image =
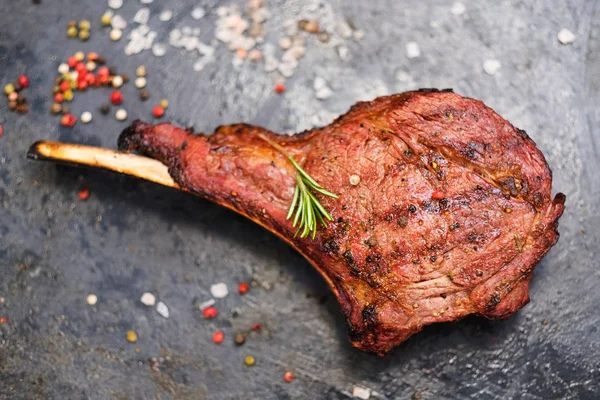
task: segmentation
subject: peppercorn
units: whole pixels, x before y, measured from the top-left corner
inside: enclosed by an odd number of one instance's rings
[[[59,86],[55,86],[52,88],[53,94],[59,93],[60,92],[60,88]]]
[[[123,73],[120,75],[123,81],[123,83],[127,83],[129,80],[129,75],[127,73]]]
[[[138,77],[142,77],[146,76],[147,72],[145,66],[141,65],[136,69],[136,73]]]
[[[82,123],[86,124],[92,121],[92,114],[88,111],[86,111],[81,114],[80,119]]]
[[[71,80],[69,83],[69,89],[72,90],[76,89],[78,88],[78,84],[77,80]]]
[[[110,105],[106,103],[104,104],[102,104],[99,109],[100,113],[107,116],[110,111]]]
[[[70,89],[70,82],[68,81],[64,81],[58,86],[60,87],[60,91],[64,93],[65,92]]]
[[[88,86],[88,83],[84,80],[79,82],[78,82],[77,86],[80,91],[84,91],[87,90]]]
[[[250,289],[250,285],[246,282],[241,282],[238,287],[238,291],[240,295],[246,294],[249,290]]]
[[[73,97],[73,93],[71,89],[69,89],[63,93],[64,100],[68,101],[72,101]]]
[[[8,103],[8,107],[10,110],[14,110],[15,109],[17,105],[16,101],[9,101]]]
[[[57,103],[62,103],[64,99],[64,97],[62,93],[56,93],[54,97],[54,101]]]
[[[106,13],[102,15],[100,20],[102,25],[105,26],[110,26],[112,21],[112,17],[110,14]]]
[[[58,103],[53,103],[50,110],[51,110],[52,114],[59,114],[61,112],[62,108],[60,104]]]
[[[146,90],[141,90],[139,94],[140,98],[140,100],[145,101],[150,97],[149,92]]]
[[[245,342],[245,338],[243,334],[239,333],[235,336],[235,344],[239,346],[243,345]]]
[[[76,27],[76,22],[75,20],[71,20],[67,23],[67,27]]]
[[[127,119],[127,112],[126,110],[121,108],[122,109],[117,110],[115,114],[115,118],[120,121],[123,121]]]
[[[114,90],[110,95],[110,100],[112,104],[117,105],[121,104],[123,101],[123,95],[120,91],[116,90]]]
[[[84,201],[88,199],[90,195],[90,190],[86,188],[83,189],[78,192],[78,199]]]
[[[27,76],[25,75],[20,75],[18,79],[18,81],[19,85],[23,88],[27,88],[29,84],[29,80]]]
[[[98,58],[98,53],[94,52],[88,52],[87,56],[87,60],[95,62]]]
[[[71,113],[70,112],[70,108],[65,104],[61,104],[62,110],[63,115]]]
[[[262,331],[262,325],[259,323],[257,323],[252,325],[252,330],[260,332]]]
[[[283,378],[285,382],[290,383],[294,380],[295,376],[295,374],[293,372],[289,371],[285,373]]]
[[[122,86],[123,84],[123,80],[121,76],[117,75],[115,76],[113,76],[112,82],[112,86],[116,88],[118,88]]]
[[[214,307],[208,307],[203,310],[203,316],[208,319],[216,317],[218,313],[216,308]]]
[[[91,28],[91,24],[90,21],[86,20],[81,20],[78,25],[79,29],[88,30],[88,32]]]
[[[17,104],[16,108],[15,106],[15,111],[19,113],[26,113],[28,110],[28,108],[27,104]]]
[[[67,35],[69,38],[73,38],[77,36],[78,32],[77,28],[73,26],[67,29]]]
[[[97,64],[101,65],[106,63],[106,59],[103,57],[98,57],[95,61]]]
[[[164,99],[162,99],[159,104],[161,104],[159,105],[165,109],[167,109],[169,104],[168,100]]]
[[[154,107],[152,112],[154,117],[157,118],[161,118],[164,114],[165,110],[159,105],[158,105]]]
[[[255,363],[255,358],[253,356],[249,355],[245,357],[244,360],[245,365],[250,366],[254,365]]]
[[[85,54],[81,51],[77,51],[74,55],[75,59],[79,62],[83,61],[85,58]]]
[[[138,338],[136,332],[132,330],[130,330],[126,332],[126,339],[128,342],[133,343],[137,342]]]
[[[280,83],[279,83],[275,85],[274,90],[276,93],[280,94],[284,92],[285,92],[286,88],[284,84]]]
[[[2,325],[7,323],[8,321],[8,317],[0,317],[0,324],[2,324]]]
[[[85,64],[86,70],[90,72],[95,70],[97,66],[97,64],[93,61],[89,61]]]
[[[223,342],[224,338],[224,335],[222,331],[218,331],[213,334],[213,341],[215,344],[219,344]]]
[[[4,88],[4,91],[6,95],[8,95],[16,90],[14,84],[10,83],[11,84],[7,84]]]
[[[17,92],[13,92],[8,95],[8,100],[11,101],[17,101],[19,97],[19,94]]]
[[[65,126],[70,128],[74,126],[77,120],[75,116],[71,114],[64,114],[61,118],[61,125]]]

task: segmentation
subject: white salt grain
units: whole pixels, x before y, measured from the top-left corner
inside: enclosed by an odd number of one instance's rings
[[[464,4],[460,2],[456,2],[452,5],[451,9],[451,13],[456,16],[464,14],[464,13],[466,10],[466,8]]]
[[[208,307],[213,306],[216,302],[215,300],[211,298],[211,299],[205,301],[199,304],[198,305],[198,309],[203,310]]]
[[[328,87],[326,87],[317,91],[316,90],[316,95],[317,99],[321,100],[325,100],[331,97],[333,93],[333,91]]]
[[[169,318],[170,315],[169,310],[167,306],[164,302],[160,301],[162,302],[158,302],[156,309],[159,314],[160,315],[165,318]]]
[[[292,46],[292,42],[291,38],[285,36],[281,38],[280,38],[278,43],[280,48],[284,50],[286,50],[290,48]]]
[[[317,91],[323,89],[327,87],[327,82],[321,77],[316,77],[313,83],[313,87],[315,91]]]
[[[350,38],[352,35],[352,29],[348,23],[344,21],[339,23],[338,23],[335,29],[336,33],[343,38],[346,39]]]
[[[354,386],[353,391],[352,393],[353,397],[363,400],[367,400],[371,397],[371,393],[370,389],[361,387],[359,386]]]
[[[212,296],[218,299],[225,298],[228,294],[228,289],[226,284],[221,282],[222,283],[218,283],[211,285],[210,291]]]
[[[337,51],[340,58],[340,59],[345,61],[349,59],[349,49],[345,46],[338,46]]]
[[[165,45],[161,43],[157,43],[152,46],[152,51],[153,55],[157,57],[161,57],[165,55],[166,53],[166,45]]]
[[[489,75],[493,75],[501,68],[501,64],[500,61],[493,59],[489,59],[484,61],[483,66],[484,71]]]
[[[173,13],[172,11],[167,9],[168,10],[163,10],[159,15],[159,20],[166,22],[172,19]]]
[[[138,10],[133,19],[135,23],[141,24],[145,24],[148,22],[150,15],[150,9],[146,7],[145,7]]]
[[[117,14],[112,17],[111,22],[111,27],[114,29],[124,30],[127,26],[127,23],[125,19],[121,16]]]
[[[565,28],[564,28],[557,34],[557,38],[561,44],[570,44],[574,42],[576,38],[575,34],[569,30]]]
[[[409,59],[416,58],[420,56],[420,48],[417,42],[408,42],[406,45],[406,54]]]
[[[365,34],[364,35],[364,31],[360,30],[356,30],[355,32],[354,30],[353,36],[356,41],[359,41],[363,39]]]
[[[143,4],[150,4],[154,1],[152,0],[140,0],[140,3]]]
[[[145,292],[141,297],[140,299],[141,303],[147,306],[154,306],[156,300],[155,296],[151,293],[149,292]]]
[[[117,9],[121,8],[123,4],[123,0],[108,0],[108,6],[113,9]]]
[[[193,28],[192,33],[193,36],[199,36],[201,32],[201,30],[198,26],[197,28]]]
[[[229,43],[233,39],[233,35],[231,31],[227,29],[218,29],[216,33],[215,38],[224,43]]]
[[[198,20],[204,17],[205,15],[205,10],[201,7],[197,7],[192,10],[191,15],[193,19]]]

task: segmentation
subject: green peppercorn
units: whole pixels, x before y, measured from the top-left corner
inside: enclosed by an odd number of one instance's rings
[[[86,29],[81,29],[79,32],[79,39],[83,41],[87,41],[88,40],[90,35],[90,31]]]
[[[78,32],[77,28],[74,26],[72,26],[67,29],[67,36],[70,38],[74,38],[77,36]]]
[[[79,29],[85,30],[89,30],[91,29],[91,25],[90,21],[86,20],[81,20],[79,23]]]

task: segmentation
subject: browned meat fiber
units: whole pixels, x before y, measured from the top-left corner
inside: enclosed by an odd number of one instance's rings
[[[481,102],[446,91],[420,90],[359,103],[328,126],[291,136],[279,135],[259,127],[242,124],[219,127],[213,135],[194,134],[169,124],[150,125],[137,120],[120,135],[119,149],[143,153],[166,164],[172,177],[182,188],[233,209],[278,235],[304,255],[329,283],[348,322],[350,339],[355,347],[382,355],[428,324],[459,319],[471,313],[491,318],[507,318],[529,301],[528,287],[534,267],[558,239],[557,225],[564,208],[565,195],[551,196],[552,174],[541,152],[523,130],[517,129]],[[293,196],[296,171],[285,156],[259,137],[259,133],[284,147],[317,182],[340,197],[336,199],[320,196],[321,203],[330,211],[335,221],[319,229],[315,239],[294,237],[296,230],[286,218]],[[353,174],[361,178],[357,185],[350,184]]]

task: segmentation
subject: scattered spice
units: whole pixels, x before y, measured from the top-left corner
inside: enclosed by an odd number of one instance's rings
[[[64,114],[61,118],[61,125],[70,128],[74,126],[77,120],[77,119],[74,115],[67,113],[68,114]]]
[[[164,115],[165,111],[163,107],[159,105],[158,105],[154,107],[152,113],[155,118],[160,118]]]
[[[3,134],[3,127],[4,126],[0,125],[0,138]]]
[[[253,331],[262,332],[262,325],[260,323],[256,323],[252,325],[252,329]]]
[[[159,105],[165,109],[167,109],[169,105],[169,104],[168,100],[164,99],[162,99],[159,104],[161,104]]]
[[[94,294],[90,294],[86,297],[86,301],[88,305],[92,305],[92,306],[96,304],[98,300],[97,296]]]
[[[8,317],[0,317],[0,325],[4,325],[4,324],[8,323]]]
[[[78,192],[78,199],[83,201],[88,199],[90,196],[90,190],[86,188],[83,189]]]
[[[137,342],[138,338],[138,337],[135,331],[132,330],[128,330],[126,333],[126,339],[128,342],[133,343]]]
[[[222,331],[216,331],[213,335],[212,339],[215,344],[219,344],[223,342],[224,338],[224,335]]]
[[[145,305],[146,306],[154,306],[156,299],[156,298],[152,293],[146,292],[140,298],[141,303]]]
[[[250,285],[246,282],[243,282],[239,284],[238,289],[239,294],[242,295],[246,294],[250,289]]]
[[[286,91],[286,87],[283,83],[279,83],[275,85],[274,90],[276,93],[281,94]]]
[[[203,310],[203,316],[208,319],[210,319],[215,318],[218,314],[218,312],[216,308],[211,306],[204,309]]]
[[[285,382],[290,383],[294,380],[295,376],[295,375],[293,372],[289,371],[287,373],[286,371],[283,377],[283,378]]]
[[[145,87],[147,83],[146,78],[142,77],[137,77],[139,78],[136,78],[134,83],[135,83],[136,88],[141,89]]]
[[[141,90],[139,94],[140,100],[145,101],[150,97],[149,92],[146,90]]]
[[[222,283],[218,283],[211,285],[210,291],[212,296],[218,299],[225,298],[228,294],[228,289],[226,284],[221,282]]]
[[[351,175],[349,180],[351,185],[353,186],[357,186],[360,182],[360,177],[357,175]]]
[[[123,101],[123,95],[120,91],[116,90],[114,90],[110,95],[110,100],[112,104],[116,105],[120,105]]]
[[[29,84],[29,78],[25,75],[20,75],[18,78],[18,82],[22,89],[23,88],[27,88]]]
[[[256,361],[254,357],[250,355],[249,355],[245,357],[244,360],[245,365],[249,366],[253,366],[254,365]]]
[[[235,338],[234,340],[236,345],[240,346],[244,344],[245,342],[245,337],[243,334],[239,333],[235,336]]]
[[[170,314],[170,313],[168,308],[164,302],[159,302],[156,309],[159,315],[160,315],[165,318],[169,318]]]
[[[86,124],[92,121],[92,116],[91,112],[87,111],[86,111],[81,114],[80,118],[82,122],[82,123]]]
[[[138,77],[145,77],[147,73],[145,66],[141,65],[136,69],[136,73]]]
[[[110,111],[110,105],[106,103],[104,104],[102,104],[99,109],[100,113],[107,116]]]

